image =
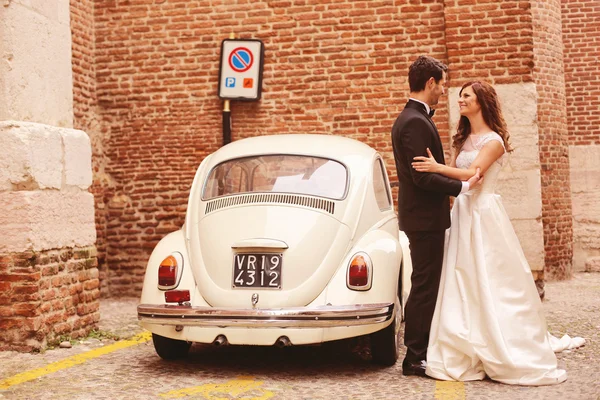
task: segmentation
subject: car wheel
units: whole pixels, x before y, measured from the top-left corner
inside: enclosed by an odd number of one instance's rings
[[[154,346],[157,353],[160,357],[166,360],[171,360],[185,358],[187,355],[191,345],[191,342],[182,341],[161,336],[153,333],[152,335],[153,341]]]
[[[399,357],[400,349],[400,329],[402,318],[402,311],[399,298],[397,296],[395,303],[395,310],[394,319],[392,323],[382,330],[372,333],[370,338],[371,340],[371,349],[372,359],[375,363],[386,366],[390,366],[394,365]]]

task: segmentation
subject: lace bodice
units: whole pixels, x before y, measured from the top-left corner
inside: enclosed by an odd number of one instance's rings
[[[471,134],[464,143],[462,148],[456,159],[456,165],[458,168],[465,169],[471,165],[476,158],[482,148],[490,141],[497,141],[501,143],[504,149],[504,143],[501,136],[493,131],[486,134],[476,135]],[[495,161],[485,173],[485,177],[481,189],[482,192],[494,192],[499,173],[507,156],[505,152],[499,159]]]

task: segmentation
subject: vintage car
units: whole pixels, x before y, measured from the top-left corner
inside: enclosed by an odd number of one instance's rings
[[[358,141],[340,136],[292,134],[247,138],[226,145],[204,159],[198,169],[191,188],[185,222],[181,229],[164,237],[153,250],[147,266],[138,313],[142,326],[152,332],[155,349],[160,357],[168,360],[186,356],[192,342],[241,345],[283,346],[313,344],[370,334],[373,361],[385,365],[395,364],[399,353],[399,331],[403,317],[403,304],[408,294],[411,266],[406,236],[399,230],[384,162],[374,149]]]

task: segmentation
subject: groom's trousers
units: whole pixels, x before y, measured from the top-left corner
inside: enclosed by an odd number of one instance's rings
[[[411,289],[405,308],[405,324],[404,343],[407,348],[405,362],[416,363],[422,360],[426,360],[427,350],[432,319],[435,308],[440,282],[443,259],[445,231],[416,231],[404,232],[408,236],[412,262]]]

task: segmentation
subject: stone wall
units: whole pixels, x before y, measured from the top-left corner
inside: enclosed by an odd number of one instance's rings
[[[92,194],[87,191],[91,183],[91,147],[87,135],[81,131],[27,122],[0,121],[0,146],[5,154],[0,160],[0,224],[2,231],[0,238],[0,350],[12,349],[26,351],[41,349],[61,335],[76,337],[86,335],[99,320],[99,307],[98,273],[95,248],[94,204]]]
[[[93,328],[99,319],[98,273],[95,248],[94,199],[88,190],[92,182],[91,147],[89,138],[85,132],[73,129],[74,76],[78,83],[78,91],[89,92],[82,77],[86,67],[72,68],[70,9],[68,0],[47,1],[11,0],[0,5],[0,147],[3,151],[0,166],[0,350],[12,349],[25,351],[39,350],[62,335],[74,337],[83,336]]]
[[[571,168],[570,172],[573,203],[574,237],[575,241],[573,262],[576,270],[581,271],[591,271],[600,272],[600,160],[600,145],[576,145],[569,147]]]
[[[71,48],[68,0],[48,1],[13,0],[1,3],[0,10],[0,120],[18,120],[38,122],[61,127],[73,127],[73,96],[72,73],[70,56]]]

